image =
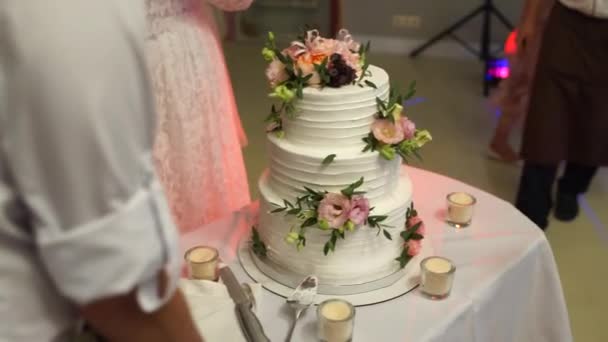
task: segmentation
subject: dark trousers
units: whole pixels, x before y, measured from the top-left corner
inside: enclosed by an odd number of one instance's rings
[[[549,213],[553,205],[552,194],[552,189],[557,173],[558,165],[553,165],[539,164],[527,161],[523,169],[516,201],[516,207],[543,230],[548,224],[548,219]],[[568,163],[564,173],[558,182],[558,194],[576,196],[587,191],[593,177],[597,170],[596,166],[587,166],[574,163]]]

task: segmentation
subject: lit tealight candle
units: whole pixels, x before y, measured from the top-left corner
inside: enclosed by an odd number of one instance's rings
[[[448,205],[447,222],[454,227],[459,228],[467,227],[471,223],[473,215],[473,211],[476,201],[475,197],[467,193],[461,192],[456,192],[448,194],[447,199]]]
[[[197,246],[188,250],[185,255],[185,258],[188,263],[190,277],[194,279],[210,280],[217,281],[217,270],[219,253],[218,253],[217,249],[206,246]]]
[[[453,282],[455,270],[454,264],[448,259],[434,256],[426,258],[421,262],[421,291],[433,299],[441,299],[446,298],[450,294]]]
[[[355,308],[349,302],[338,299],[330,299],[320,304],[317,311],[319,320],[318,324],[319,340],[326,342],[343,342],[352,341],[354,324]]]

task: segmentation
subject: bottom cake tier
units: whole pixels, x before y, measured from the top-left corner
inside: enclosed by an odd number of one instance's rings
[[[409,178],[403,168],[398,184],[389,195],[371,203],[374,215],[385,215],[389,217],[383,223],[387,225],[386,230],[391,235],[392,240],[387,239],[378,229],[361,226],[352,231],[345,231],[345,239],[339,239],[334,251],[324,256],[324,246],[332,232],[318,229],[312,227],[307,231],[305,247],[300,250],[284,240],[295,223],[295,218],[279,213],[270,213],[274,208],[273,203],[282,203],[283,199],[276,195],[269,184],[267,174],[263,175],[259,184],[261,196],[260,217],[257,229],[261,240],[266,245],[266,257],[264,262],[278,273],[285,272],[303,277],[310,275],[316,275],[321,283],[338,286],[363,284],[389,277],[400,271],[400,263],[394,259],[399,257],[403,249],[403,241],[399,235],[404,229],[407,210],[411,202],[412,186]]]

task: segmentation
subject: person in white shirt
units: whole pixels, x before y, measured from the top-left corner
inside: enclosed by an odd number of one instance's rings
[[[561,221],[572,221],[578,216],[579,210],[577,199],[579,195],[586,192],[599,166],[608,166],[608,0],[559,0],[552,10],[544,31],[538,63],[530,96],[530,101],[523,138],[522,156],[525,161],[516,203],[517,207],[541,228],[547,228],[549,212],[554,208],[554,216]],[[526,41],[539,34],[536,30],[538,26],[534,21],[539,16],[532,14],[520,29],[521,45],[525,48]],[[555,204],[553,208],[552,191],[560,162],[566,162],[565,172],[558,182]],[[538,12],[543,2],[539,0],[532,0],[532,11]]]
[[[67,0],[57,1],[5,0],[0,3],[0,342],[73,341],[74,326],[83,318],[101,335],[111,341],[201,341],[181,294],[176,288],[180,263],[176,232],[151,162],[155,112],[146,74],[147,69],[143,54],[146,29],[143,2],[119,0]]]

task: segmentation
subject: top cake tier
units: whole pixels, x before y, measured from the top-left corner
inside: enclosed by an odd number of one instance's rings
[[[308,87],[303,90],[303,99],[295,101],[296,117],[292,119],[283,119],[283,125],[286,139],[295,144],[300,144],[322,146],[331,146],[337,148],[346,148],[361,149],[362,139],[369,134],[371,125],[374,121],[374,115],[378,112],[376,98],[386,100],[389,95],[389,76],[383,69],[371,65],[368,70],[371,75],[365,78],[376,85],[377,89],[366,85],[349,85],[338,88],[325,87],[321,88]]]

